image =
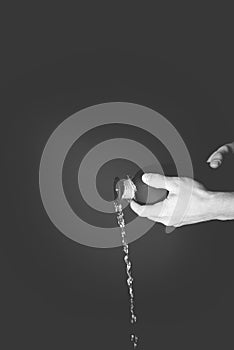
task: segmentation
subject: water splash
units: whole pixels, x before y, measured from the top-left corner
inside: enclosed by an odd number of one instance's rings
[[[124,256],[124,260],[126,265],[127,281],[130,298],[130,313],[131,317],[130,320],[131,324],[135,324],[137,320],[137,318],[135,312],[134,296],[133,285],[133,279],[131,269],[132,265],[130,260],[129,259],[129,247],[127,243],[126,238],[125,224],[123,211],[122,206],[118,201],[114,201],[115,210],[117,214],[117,218],[118,224],[121,230],[121,235],[123,250],[125,254]],[[130,339],[133,344],[134,349],[137,347],[138,343],[138,338],[134,333],[130,335]]]

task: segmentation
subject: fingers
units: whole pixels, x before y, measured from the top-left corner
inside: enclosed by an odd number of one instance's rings
[[[230,152],[234,152],[234,143],[229,143],[231,144],[226,144],[222,146],[217,150],[211,154],[207,161],[208,164],[209,162],[210,167],[214,168],[218,168],[222,163],[225,155],[226,154]]]
[[[157,218],[159,217],[162,210],[163,204],[163,202],[161,202],[151,205],[140,205],[133,200],[130,202],[130,206],[133,211],[138,215],[142,217],[153,217]]]
[[[175,178],[162,175],[153,173],[147,173],[142,176],[142,181],[148,185],[152,187],[159,188],[167,189],[170,193],[170,191],[173,192],[177,189],[177,184]]]
[[[214,152],[211,155],[208,159],[207,162],[212,168],[216,168],[220,166],[222,163],[224,154],[228,152],[227,146],[225,145],[224,145]]]

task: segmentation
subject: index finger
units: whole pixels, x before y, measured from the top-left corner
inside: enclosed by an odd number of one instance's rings
[[[152,187],[165,189],[169,191],[169,192],[173,192],[176,191],[177,187],[177,185],[176,181],[174,177],[166,176],[160,174],[154,173],[147,173],[142,176],[142,180],[147,184]]]

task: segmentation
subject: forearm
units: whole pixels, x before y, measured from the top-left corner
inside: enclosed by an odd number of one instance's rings
[[[212,219],[223,220],[230,220],[234,219],[234,192],[211,192],[210,195],[210,203],[209,210],[211,214]]]

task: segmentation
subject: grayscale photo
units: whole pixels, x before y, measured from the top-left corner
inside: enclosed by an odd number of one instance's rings
[[[234,350],[234,132],[234,84],[233,11],[230,3],[198,2],[110,3],[90,2],[15,2],[1,4],[1,110],[2,172],[1,287],[1,324],[0,349],[5,350],[131,350]]]

